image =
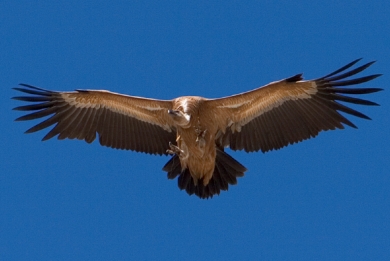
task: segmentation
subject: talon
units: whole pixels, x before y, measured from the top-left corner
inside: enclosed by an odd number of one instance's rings
[[[207,130],[208,129],[204,130],[201,134],[202,138],[204,138],[206,134]]]
[[[204,142],[205,141],[204,138],[206,134],[207,130],[207,129],[198,133],[197,134],[196,143],[199,143],[200,141]]]
[[[176,153],[175,152],[169,149],[166,150],[167,153],[172,155]]]
[[[185,152],[178,147],[174,145],[170,142],[169,141],[169,145],[170,149],[167,150],[167,153],[172,154],[174,154],[181,155],[179,154],[183,153]]]

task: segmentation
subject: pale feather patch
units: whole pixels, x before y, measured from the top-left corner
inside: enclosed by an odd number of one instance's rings
[[[277,107],[281,106],[284,102],[292,100],[309,99],[318,92],[316,83],[311,81],[311,87],[300,91],[294,90],[286,90],[284,95],[280,96],[281,95],[275,94],[271,95],[266,98],[264,96],[261,101],[255,102],[256,106],[253,107],[246,111],[245,115],[241,121],[230,126],[233,128],[233,126],[236,131],[240,132],[239,126],[243,126],[253,119]]]
[[[247,100],[243,102],[240,103],[228,104],[227,105],[223,104],[221,106],[217,106],[217,108],[238,108],[244,105],[252,102],[253,100],[252,98],[251,100]]]
[[[132,114],[128,107],[122,106],[119,104],[115,104],[115,106],[107,106],[108,104],[99,104],[100,98],[95,98],[87,97],[89,98],[79,97],[72,97],[68,94],[64,93],[60,95],[68,104],[77,108],[92,108],[97,109],[104,108],[108,109],[113,112],[118,113],[136,118],[141,121],[160,126],[160,127],[169,132],[173,132],[169,124],[157,124],[153,121],[147,120],[148,115],[142,115],[143,113],[139,111],[135,111],[137,112]],[[159,107],[143,106],[136,106],[139,108],[145,109],[151,111],[155,111],[165,109],[158,106]],[[108,91],[101,91],[104,92],[111,93]]]
[[[192,116],[186,113],[183,113],[184,116],[188,122],[190,121],[191,117]]]
[[[159,107],[145,106],[139,106],[137,105],[136,107],[145,109],[151,111],[157,111],[165,109],[164,110],[166,109],[164,108],[162,108],[158,106]]]
[[[187,112],[188,110],[188,99],[183,99],[180,104],[183,109],[184,112]]]

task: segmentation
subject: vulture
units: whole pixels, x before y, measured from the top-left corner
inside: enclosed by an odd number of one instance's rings
[[[351,68],[362,59],[358,59],[329,74],[315,80],[304,80],[300,74],[274,82],[250,91],[222,98],[211,99],[195,96],[186,96],[168,100],[161,100],[124,95],[104,90],[77,90],[68,92],[52,91],[24,84],[13,89],[29,95],[13,97],[13,99],[31,103],[13,109],[20,111],[30,111],[30,113],[16,119],[16,121],[32,120],[47,117],[25,133],[32,133],[53,126],[42,140],[48,140],[55,136],[59,139],[79,139],[91,144],[97,136],[101,145],[118,149],[172,156],[162,169],[167,172],[168,179],[178,178],[178,187],[190,195],[194,194],[201,198],[210,198],[224,190],[228,190],[229,185],[237,184],[237,177],[242,177],[247,169],[225,152],[225,148],[250,152],[277,150],[286,146],[314,137],[321,131],[343,129],[345,124],[354,128],[358,128],[340,112],[365,119],[369,117],[343,104],[348,103],[363,105],[378,105],[377,103],[350,96],[378,92],[381,88],[358,88],[354,86],[374,79],[382,74],[376,74],[354,78],[353,76],[361,72],[375,62],[370,62],[353,69]]]

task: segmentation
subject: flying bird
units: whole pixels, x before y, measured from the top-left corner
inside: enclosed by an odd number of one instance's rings
[[[194,194],[202,198],[209,198],[223,190],[228,190],[228,185],[236,185],[238,177],[242,177],[247,169],[223,150],[227,148],[252,152],[268,152],[314,137],[321,131],[343,129],[345,125],[356,128],[341,112],[365,119],[369,117],[340,103],[344,102],[363,105],[379,105],[373,102],[349,96],[378,92],[381,88],[369,88],[343,87],[363,83],[377,78],[380,74],[371,75],[358,78],[346,79],[361,72],[375,62],[370,62],[354,69],[349,69],[361,59],[358,59],[323,77],[313,80],[303,80],[301,73],[282,80],[273,82],[253,90],[227,97],[212,99],[195,96],[178,97],[172,100],[161,100],[130,96],[102,90],[77,90],[69,92],[51,91],[24,84],[14,89],[31,95],[14,97],[12,99],[29,102],[32,104],[17,107],[13,110],[35,111],[16,119],[16,121],[31,120],[51,116],[27,130],[28,134],[55,125],[42,140],[47,140],[55,136],[60,140],[67,138],[84,140],[88,143],[93,142],[98,134],[100,144],[108,147],[152,154],[173,155],[163,168],[170,180],[178,177],[178,185],[181,190],[185,189],[188,194]]]

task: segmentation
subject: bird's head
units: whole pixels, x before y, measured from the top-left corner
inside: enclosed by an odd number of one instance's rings
[[[188,128],[190,125],[190,121],[191,117],[189,114],[185,113],[180,110],[168,110],[168,114],[173,120],[177,125],[183,128]]]

